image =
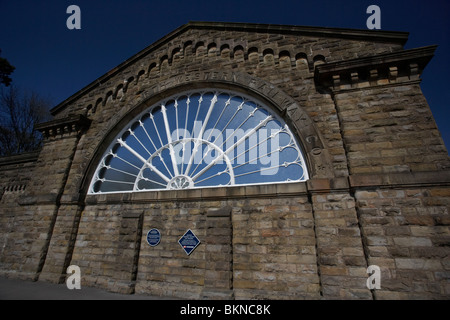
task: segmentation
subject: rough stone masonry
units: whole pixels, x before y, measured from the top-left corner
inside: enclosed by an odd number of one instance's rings
[[[81,271],[81,284],[123,293],[136,293],[198,299],[450,299],[450,159],[429,107],[420,89],[420,75],[433,56],[436,45],[404,50],[408,33],[396,32],[255,24],[191,22],[180,27],[127,60],[52,109],[53,120],[37,126],[45,138],[41,152],[0,158],[0,275],[15,278],[64,283],[68,266],[77,264]],[[215,88],[244,93],[264,102],[283,118],[297,137],[304,153],[310,179],[304,182],[129,193],[88,194],[88,187],[105,148],[133,117],[164,97],[192,88]],[[177,241],[189,229],[193,230],[202,243],[187,256]],[[380,289],[369,289],[367,268],[373,265],[380,267]],[[154,227],[161,232],[161,242],[153,248],[146,243],[146,233]]]

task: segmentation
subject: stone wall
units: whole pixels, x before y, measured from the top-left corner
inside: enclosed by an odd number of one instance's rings
[[[449,178],[430,175],[415,178],[398,175],[393,175],[391,185],[387,188],[374,187],[356,191],[355,196],[368,263],[380,266],[382,281],[381,289],[374,292],[375,297],[381,299],[421,299],[433,297],[444,299],[448,299],[449,280],[448,275],[449,261],[449,219],[448,210],[450,202],[450,189],[448,185],[438,186],[438,181],[444,181]],[[435,186],[425,187],[431,180]]]
[[[22,270],[25,263],[31,256],[29,249],[34,237],[45,237],[37,233],[32,233],[38,230],[39,226],[31,214],[18,205],[18,201],[25,193],[25,191],[32,177],[32,173],[39,153],[31,153],[15,156],[5,157],[0,159],[0,256],[0,274],[16,274]]]
[[[350,174],[431,171],[448,168],[448,156],[430,110],[427,106],[418,84],[391,88],[377,88],[347,93],[339,93],[335,97],[343,132],[343,137],[349,162]]]
[[[0,181],[3,192],[0,205],[1,233],[0,275],[61,283],[65,281],[67,266],[74,264],[82,269],[82,286],[94,286],[121,293],[138,293],[186,298],[303,299],[446,299],[450,297],[449,231],[450,185],[450,159],[420,87],[420,74],[434,54],[435,47],[402,50],[408,35],[397,32],[372,32],[357,30],[240,24],[190,23],[181,27],[124,62],[53,109],[54,120],[37,126],[46,136],[42,152],[25,161],[0,160]],[[88,187],[101,156],[117,133],[136,115],[161,99],[177,92],[195,88],[226,89],[253,96],[275,110],[292,129],[303,148],[311,179],[305,182],[251,186],[113,194],[87,195]],[[190,228],[202,243],[188,256],[176,241]],[[369,290],[367,268],[375,264],[381,268],[381,289]],[[153,228],[160,230],[162,237],[159,246],[151,247],[146,243],[146,233]]]
[[[167,200],[151,201],[142,194],[131,198],[132,205],[122,205],[122,200],[108,196],[101,200],[90,196],[79,226],[72,262],[85,270],[83,279],[87,285],[100,284],[112,290],[178,297],[193,298],[320,298],[320,289],[317,270],[314,228],[314,221],[304,184],[290,186],[291,191],[300,189],[291,194],[277,196],[277,188],[263,188],[268,190],[254,190],[250,187],[233,187],[228,191],[236,194],[232,199],[215,195],[203,196],[194,191],[188,193],[189,200]],[[198,248],[188,256],[176,241],[190,228],[202,242]],[[162,233],[160,245],[151,248],[146,241],[146,232],[155,227]],[[126,245],[129,252],[119,250],[124,244],[124,236],[140,234],[140,244]],[[252,191],[265,192],[265,199],[246,196]],[[128,230],[131,221],[137,221],[133,226],[139,226],[141,231]],[[133,258],[137,251],[137,262],[133,267]],[[99,230],[94,235],[92,228]],[[278,192],[283,191],[280,185]]]

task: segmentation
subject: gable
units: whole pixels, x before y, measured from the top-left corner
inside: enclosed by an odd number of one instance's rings
[[[246,71],[251,74],[260,62],[272,62],[277,65],[305,63],[311,72],[315,62],[332,62],[401,50],[407,39],[408,33],[398,32],[312,27],[236,23],[190,22],[175,30],[128,59],[50,110],[55,117],[63,117],[75,113],[87,114],[92,109],[97,109],[99,105],[104,104],[111,98],[115,98],[120,90],[125,91],[131,82],[139,83],[144,78],[164,78],[170,72],[177,75],[199,69],[198,61],[202,67],[206,63],[218,65],[223,69],[234,70],[245,64]],[[175,64],[184,64],[190,64],[186,69],[173,68]],[[191,62],[189,57],[201,58]]]

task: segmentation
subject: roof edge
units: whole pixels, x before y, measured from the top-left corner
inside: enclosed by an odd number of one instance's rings
[[[218,22],[196,21],[189,21],[185,26],[196,28],[205,28],[229,30],[238,30],[260,32],[273,32],[306,35],[304,34],[319,36],[362,39],[369,39],[375,41],[385,41],[397,43],[404,45],[407,41],[409,36],[409,32],[399,31],[370,30],[360,29],[327,27],[307,26],[286,25],[276,24],[245,23],[233,22]]]

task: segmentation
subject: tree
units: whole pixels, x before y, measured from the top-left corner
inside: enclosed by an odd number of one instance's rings
[[[50,106],[50,101],[40,96],[36,92],[27,93],[23,93],[14,86],[10,86],[8,90],[1,88],[0,93],[0,156],[5,156],[33,151],[39,149],[42,139],[42,135],[34,129],[35,125],[50,119],[50,115],[48,111]]]
[[[5,86],[9,86],[12,80],[9,76],[15,69],[15,67],[10,64],[5,58],[1,58],[0,56],[0,84],[4,84]],[[0,48],[0,52],[1,54],[1,50]]]

